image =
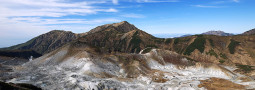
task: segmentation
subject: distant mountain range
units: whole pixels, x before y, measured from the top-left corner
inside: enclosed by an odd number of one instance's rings
[[[179,33],[181,34],[152,34],[155,36],[161,38],[172,38],[185,37],[195,35],[197,34],[183,34]],[[231,33],[226,33],[223,31],[209,31],[201,34],[204,35],[209,35],[224,36],[231,36],[235,35]]]
[[[235,35],[230,33],[226,33],[223,31],[209,31],[201,34],[206,35],[211,35],[224,36],[231,36]]]

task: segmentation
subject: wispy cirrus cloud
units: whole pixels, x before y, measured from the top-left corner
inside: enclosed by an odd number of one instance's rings
[[[0,25],[1,29],[0,38],[13,37],[20,38],[29,37],[31,38],[38,35],[49,31],[53,29],[71,30],[75,32],[85,32],[90,29],[94,26],[106,23],[118,22],[119,20],[115,18],[108,17],[102,18],[104,17],[96,18],[86,18],[86,16],[92,15],[96,15],[102,13],[115,13],[120,12],[116,8],[112,7],[107,7],[103,5],[106,4],[113,5],[113,3],[111,0],[88,0],[84,1],[64,0],[0,0]],[[73,18],[69,16],[76,16],[79,18]],[[117,0],[114,3],[118,3]]]
[[[118,4],[118,0],[112,0],[113,5],[114,4]]]
[[[222,6],[216,6],[204,5],[190,5],[194,7],[205,8],[222,8]]]
[[[38,25],[42,25],[46,24],[43,21],[58,20],[58,18],[62,18],[65,16],[75,15],[79,16],[83,16],[100,13],[102,12],[107,13],[114,13],[118,12],[118,10],[114,8],[109,7],[97,6],[94,4],[101,4],[112,3],[108,1],[101,1],[95,0],[76,2],[71,2],[60,0],[1,0],[0,3],[0,18],[1,22],[5,22],[10,21],[15,22],[16,19],[20,21],[16,21],[17,24],[23,22],[19,20],[20,18],[24,19],[24,23],[29,23],[31,22],[26,22],[32,20],[34,25],[35,22]],[[72,22],[76,20],[78,22],[81,20],[75,19],[73,19]],[[49,18],[51,19],[44,19],[45,17]]]
[[[220,4],[233,3],[233,2],[238,3],[241,1],[239,0],[221,0],[217,1],[214,1],[210,3],[213,4]]]
[[[213,1],[205,4],[191,5],[191,6],[195,7],[206,8],[218,8],[229,7],[227,6],[223,6],[229,3],[233,3],[233,2],[237,3],[241,1],[239,0],[215,0],[217,1]]]
[[[94,14],[100,12],[117,12],[117,10],[113,8],[106,8],[100,7],[100,8],[92,6],[94,5],[92,4],[105,3],[107,2],[97,1],[99,2],[89,2],[85,1],[81,2],[62,2],[58,0],[3,0],[1,1],[0,2],[0,16],[4,17],[19,16],[41,16],[54,17],[58,17],[70,15],[81,15]]]

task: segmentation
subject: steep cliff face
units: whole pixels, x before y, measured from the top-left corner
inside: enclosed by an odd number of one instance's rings
[[[49,32],[36,37],[24,43],[13,46],[6,48],[1,49],[4,50],[33,50],[41,54],[49,53],[50,52],[62,46],[67,43],[77,39],[77,38],[82,36],[85,34],[76,34],[69,31],[54,30]]]

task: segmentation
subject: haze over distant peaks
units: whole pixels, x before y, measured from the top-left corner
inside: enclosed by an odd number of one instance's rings
[[[223,31],[217,30],[219,31],[215,31],[211,30],[213,31],[209,31],[201,34],[206,35],[211,35],[224,36],[233,36],[235,34],[227,33]]]

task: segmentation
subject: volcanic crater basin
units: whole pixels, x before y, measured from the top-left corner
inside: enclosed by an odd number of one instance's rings
[[[247,76],[239,74],[233,72],[234,67],[223,66],[212,64],[194,62],[182,57],[176,53],[167,50],[153,49],[149,52],[144,54],[128,54],[124,53],[114,54],[98,54],[94,52],[83,50],[73,49],[68,46],[64,47],[34,60],[24,64],[21,68],[17,69],[8,76],[16,77],[7,81],[9,82],[16,83],[25,83],[32,84],[36,86],[40,87],[45,90],[93,90],[111,89],[124,90],[202,90],[209,89],[206,84],[200,85],[202,80],[208,80],[211,78],[220,78],[239,85],[243,88],[238,88],[232,87],[228,89],[255,89],[255,84],[254,80],[242,81],[239,77],[247,77]]]

